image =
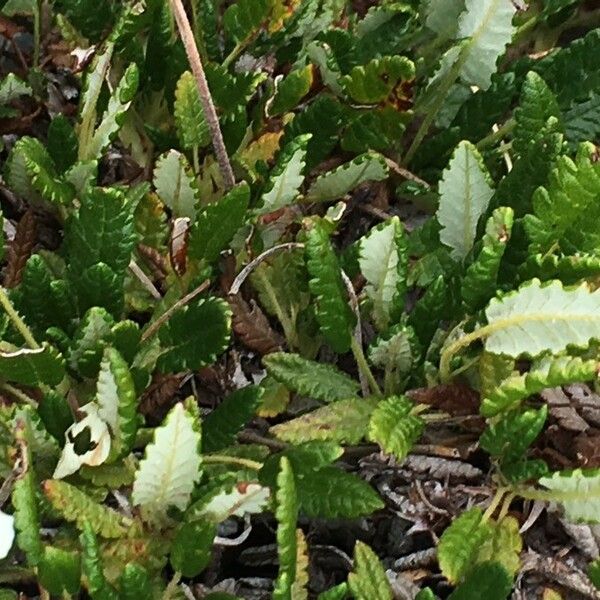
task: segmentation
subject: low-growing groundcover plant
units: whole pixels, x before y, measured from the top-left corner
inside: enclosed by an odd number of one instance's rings
[[[2,6],[0,71],[1,199],[4,232],[0,330],[0,598],[89,598],[93,600],[205,598],[487,600],[519,598],[599,597],[600,555],[591,524],[600,521],[600,398],[594,392],[600,361],[600,133],[600,12],[596,2],[573,0],[190,0],[7,0]]]

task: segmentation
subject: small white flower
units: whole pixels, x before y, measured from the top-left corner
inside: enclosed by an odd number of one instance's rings
[[[76,472],[82,465],[97,466],[105,462],[110,453],[111,439],[107,423],[101,419],[98,412],[98,407],[91,402],[79,410],[88,416],[80,421],[75,423],[65,432],[66,442],[53,476],[56,479],[61,479]],[[90,449],[82,454],[77,453],[75,447],[75,439],[81,434],[85,434],[87,428],[89,432],[89,439]]]
[[[8,554],[12,546],[15,537],[14,520],[13,516],[0,511],[0,559],[4,559]]]

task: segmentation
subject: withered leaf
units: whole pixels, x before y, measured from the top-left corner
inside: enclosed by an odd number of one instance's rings
[[[14,239],[9,246],[7,253],[7,264],[5,272],[4,283],[5,287],[10,288],[17,286],[21,280],[22,274],[28,259],[32,254],[36,242],[37,228],[36,220],[33,212],[30,208],[23,216],[17,225]]]
[[[462,383],[451,383],[453,384],[441,385],[430,388],[420,388],[412,390],[406,394],[414,401],[429,405],[442,411],[454,416],[460,416],[478,414],[480,401],[480,396],[477,391]]]

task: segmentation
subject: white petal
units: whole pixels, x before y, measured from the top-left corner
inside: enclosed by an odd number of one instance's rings
[[[14,520],[14,516],[6,514],[0,511],[0,559],[4,559],[8,554],[12,546],[15,537]]]

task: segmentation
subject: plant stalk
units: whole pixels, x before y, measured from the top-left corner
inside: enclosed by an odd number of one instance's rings
[[[367,380],[370,386],[372,393],[377,396],[382,396],[382,392],[368,364],[361,346],[357,342],[356,338],[352,335],[351,340],[351,349],[359,370]]]
[[[229,464],[242,466],[257,471],[262,470],[263,464],[257,461],[234,456],[213,454],[211,455],[202,456],[202,461],[206,464]]]
[[[31,349],[39,349],[41,346],[36,341],[31,331],[19,315],[13,306],[6,292],[5,288],[0,287],[0,304],[17,330]]]
[[[225,189],[230,190],[235,184],[235,179],[232,167],[227,153],[214,103],[208,85],[202,63],[191,27],[188,18],[181,0],[170,0],[171,6],[188,59],[197,84],[201,102],[211,136],[213,146],[223,178]]]

